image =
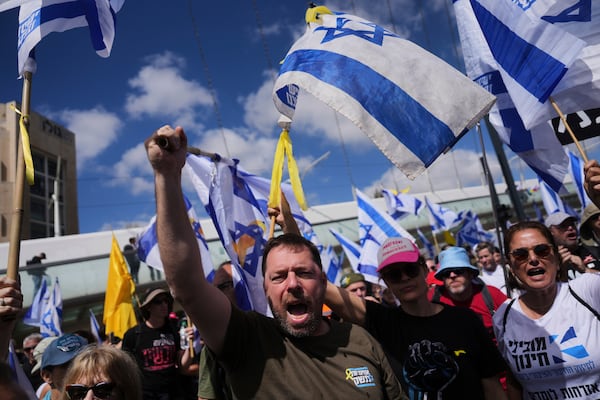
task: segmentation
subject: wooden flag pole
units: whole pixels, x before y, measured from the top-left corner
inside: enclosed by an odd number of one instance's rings
[[[25,169],[24,154],[22,144],[22,137],[23,131],[17,138],[17,149],[16,172],[14,194],[13,199],[14,213],[11,222],[9,249],[7,264],[7,277],[17,281],[19,264],[21,237],[22,221],[24,212],[23,207],[23,197],[25,177]],[[24,125],[29,126],[30,99],[31,89],[32,73],[27,71],[23,76],[23,85],[21,111],[21,116],[24,120]]]
[[[188,339],[188,346],[190,358],[194,358],[195,357],[194,340],[192,339]],[[193,324],[189,316],[186,313],[187,325],[189,327],[193,327]]]
[[[565,116],[560,109],[558,105],[551,95],[549,99],[551,104],[559,116],[571,137],[582,157],[582,158],[586,164],[589,161],[587,156],[579,141],[568,123]]]

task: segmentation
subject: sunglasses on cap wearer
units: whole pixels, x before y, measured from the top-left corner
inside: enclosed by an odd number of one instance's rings
[[[438,273],[438,275],[440,279],[445,279],[449,277],[450,277],[451,273],[453,273],[457,276],[462,276],[468,273],[468,268],[449,268],[443,270]]]
[[[86,396],[90,389],[92,390],[94,397],[102,400],[111,398],[115,384],[108,382],[102,382],[90,387],[80,384],[74,384],[66,385],[66,391],[67,397],[71,400],[83,400]]]
[[[401,281],[403,275],[410,279],[414,278],[418,276],[422,267],[421,263],[399,263],[388,267],[382,274],[382,278],[386,281],[392,283],[396,283]]]
[[[529,259],[529,251],[532,250],[537,257],[544,258],[548,257],[552,252],[552,246],[548,244],[539,244],[529,248],[525,247],[519,248],[513,250],[509,253],[513,258],[516,262],[521,262],[525,261]]]

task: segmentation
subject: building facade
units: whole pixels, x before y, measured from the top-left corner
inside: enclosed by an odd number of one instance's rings
[[[32,239],[79,233],[77,194],[77,179],[75,137],[74,133],[45,117],[32,111],[29,120],[29,138],[35,174],[34,183],[31,187],[25,183],[23,197],[23,216],[21,234],[22,239]],[[16,164],[19,129],[19,115],[15,109],[21,107],[16,102],[0,104],[0,140],[3,144],[0,148],[0,243],[9,241],[10,225],[17,206],[13,204],[16,179]]]

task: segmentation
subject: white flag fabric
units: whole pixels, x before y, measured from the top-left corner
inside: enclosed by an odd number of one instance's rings
[[[20,6],[28,2],[34,1],[36,0],[0,0],[0,12],[3,12]]]
[[[395,193],[391,190],[383,189],[382,193],[385,200],[388,212],[394,219],[400,219],[410,215],[418,215],[424,206],[422,201],[415,197],[404,193]]]
[[[371,199],[362,192],[357,189],[356,194],[358,210],[359,235],[361,247],[361,255],[359,260],[358,271],[364,275],[366,280],[373,283],[379,283],[379,277],[376,271],[378,265],[377,254],[380,246],[388,237],[404,237],[409,239],[414,242],[415,240],[413,236],[403,228],[386,213],[376,209]]]
[[[527,129],[515,105],[523,97],[531,99],[526,90],[512,90],[519,86],[518,80],[522,80],[525,87],[535,82],[534,78],[541,70],[556,78],[539,87],[539,99],[546,97],[540,93],[552,94],[562,108],[568,104],[557,92],[568,82],[577,81],[581,83],[572,83],[572,87],[581,87],[588,77],[588,89],[577,93],[570,91],[574,98],[590,97],[596,100],[598,96],[589,96],[595,85],[594,71],[599,71],[600,57],[596,45],[586,47],[580,53],[586,60],[580,57],[571,62],[572,52],[560,50],[572,45],[575,50],[582,46],[571,33],[588,41],[587,36],[576,33],[577,29],[600,31],[597,23],[588,22],[597,12],[585,7],[585,2],[563,1],[561,6],[554,0],[521,1],[521,9],[508,0],[497,1],[483,0],[456,0],[454,6],[468,76],[497,96],[497,102],[490,112],[489,119],[503,141],[518,155],[555,191],[560,193],[566,191],[563,182],[567,172],[568,160],[550,124],[545,122],[557,115],[552,109],[541,121],[527,121],[531,129]],[[530,63],[519,73],[515,66],[526,61]],[[594,32],[591,36],[593,43],[598,43],[599,35]],[[597,100],[592,106],[579,108],[571,111],[598,107]],[[539,44],[534,33],[541,29]],[[546,102],[536,105],[545,109],[549,107]],[[591,66],[592,70],[585,74],[580,71]],[[506,17],[507,11],[517,17]],[[498,12],[502,17],[496,17],[492,12]],[[570,7],[573,15],[567,15]],[[586,57],[587,53],[598,53]],[[567,64],[573,64],[567,71]],[[569,59],[562,58],[570,54]],[[540,66],[547,61],[547,66]],[[521,59],[515,56],[521,54]]]
[[[109,57],[114,39],[116,22],[115,15],[122,7],[124,0],[90,0],[86,1],[72,0],[35,0],[26,2],[21,5],[19,13],[18,44],[18,71],[21,76],[25,71],[25,65],[33,49],[45,36],[53,32],[61,32],[72,29],[87,26],[90,32],[92,44],[98,55],[102,57]]]
[[[28,325],[35,326],[40,326],[42,318],[43,312],[46,306],[50,299],[50,292],[48,291],[46,279],[42,279],[40,287],[35,295],[31,305],[23,319],[23,323]]]
[[[447,231],[457,226],[460,222],[460,218],[458,214],[451,210],[440,205],[436,203],[431,202],[426,196],[425,201],[428,212],[429,221],[433,232]]]
[[[425,50],[374,23],[349,14],[338,13],[334,15],[320,14],[319,19],[323,24],[310,23],[305,34],[291,47],[281,66],[279,76],[274,84],[273,99],[279,112],[292,119],[298,99],[299,88],[304,89],[348,118],[362,130],[394,164],[412,179],[425,170],[441,153],[449,148],[488,112],[494,101],[494,97],[476,85],[458,71]]]
[[[261,267],[262,255],[268,232],[267,217],[262,213],[260,205],[245,178],[249,174],[238,171],[238,161],[217,156],[213,161],[207,157],[188,154],[184,168],[190,175],[194,188],[213,222],[223,245],[233,264],[232,270],[238,306],[243,309],[253,309],[263,314],[268,314],[268,307],[263,287],[263,279]]]
[[[358,268],[361,250],[361,248],[359,245],[347,238],[336,230],[330,228],[329,230],[339,243],[353,271],[358,272]]]
[[[49,300],[45,305],[40,326],[40,332],[44,337],[55,336],[60,336],[63,334],[61,324],[62,326],[62,315],[63,305],[61,292],[58,278],[55,278],[55,280]]]
[[[154,216],[144,231],[138,239],[138,256],[141,261],[145,262],[148,266],[163,271],[163,265],[160,256],[156,228],[156,216]],[[188,198],[184,196],[185,203],[188,216],[198,243],[202,261],[202,268],[207,279],[211,281],[214,274],[214,267],[203,231],[196,213],[191,203]]]
[[[565,148],[565,152],[569,158],[569,169],[572,176],[574,185],[576,188],[578,197],[582,206],[582,210],[588,205],[592,203],[588,196],[584,188],[584,183],[585,177],[583,168],[584,164],[581,159],[574,154],[567,148]]]

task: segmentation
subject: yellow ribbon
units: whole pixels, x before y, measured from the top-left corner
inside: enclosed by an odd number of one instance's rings
[[[307,207],[299,174],[296,162],[293,156],[292,145],[288,130],[282,129],[275,153],[274,158],[269,199],[269,207],[279,207],[281,202],[281,190],[280,190],[283,171],[283,165],[286,154],[288,161],[288,171],[294,195],[299,205],[305,211]]]
[[[321,23],[321,21],[319,21],[319,15],[322,14],[328,14],[333,15],[333,14],[327,7],[323,6],[318,6],[316,7],[308,8],[305,15],[305,20],[307,24],[312,22],[315,23]]]
[[[27,182],[31,187],[34,183],[34,169],[31,152],[29,136],[26,125],[25,121],[29,116],[22,114],[12,103],[10,106],[16,113],[20,115],[19,122],[21,137],[23,156],[25,164],[25,171]]]

